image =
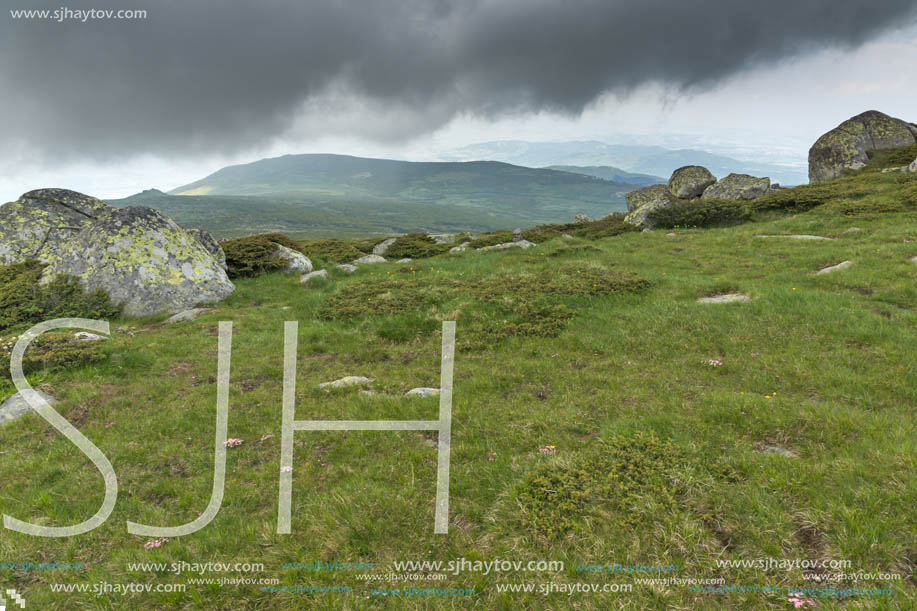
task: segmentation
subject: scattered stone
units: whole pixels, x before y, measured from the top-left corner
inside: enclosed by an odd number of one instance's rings
[[[515,242],[519,242],[523,240],[522,236],[522,232],[521,228],[518,228],[513,230],[512,234],[514,243]]]
[[[831,238],[820,236],[801,234],[796,234],[792,235],[759,235],[755,237],[762,238],[783,238],[803,240],[834,240],[837,238]]]
[[[168,318],[165,322],[166,324],[170,324],[187,321],[193,321],[200,315],[209,310],[205,308],[193,308],[195,309],[190,309],[179,312]]]
[[[277,248],[275,255],[287,262],[287,266],[284,268],[283,272],[288,274],[293,273],[308,273],[312,271],[313,267],[311,261],[304,255],[280,244],[276,244]]]
[[[684,199],[695,198],[701,196],[707,188],[716,183],[716,178],[709,170],[701,166],[694,165],[690,165],[676,169],[671,176],[668,182],[668,189],[675,197]]]
[[[369,254],[352,261],[352,264],[371,264],[382,263],[387,262],[385,258],[377,254]]]
[[[405,396],[412,397],[419,397],[423,398],[430,397],[435,397],[439,396],[441,392],[439,388],[419,387],[421,388],[415,388],[408,391]]]
[[[374,380],[369,378],[360,376],[347,376],[330,382],[320,383],[318,388],[340,388],[371,383]]]
[[[336,268],[348,274],[352,274],[357,270],[356,266],[349,264],[337,264]]]
[[[915,263],[917,263],[917,256],[915,256],[910,259],[910,262]]]
[[[816,272],[816,275],[821,275],[829,273],[846,268],[853,265],[852,261],[847,260],[838,264],[826,267]]]
[[[585,214],[581,213],[577,213],[573,218],[573,223],[579,224],[591,222],[593,220]]]
[[[917,159],[915,159],[908,167],[908,172],[913,173],[917,173]]]
[[[372,397],[374,397],[381,396],[377,392],[370,390],[369,390],[364,389],[359,391],[361,395]]]
[[[747,295],[739,293],[730,293],[721,295],[699,298],[697,303],[712,304],[717,304],[739,302],[747,302],[751,300]]]
[[[75,341],[86,342],[98,341],[107,340],[108,338],[92,333],[82,331],[74,334]]]
[[[573,237],[573,236],[567,233],[563,233],[561,237],[564,238],[568,239],[572,239]]]
[[[30,411],[34,411],[31,407],[25,400],[20,393],[16,392],[14,395],[10,396],[0,404],[0,424],[4,424],[11,421],[19,418]],[[37,393],[42,399],[50,405],[53,405],[59,401],[56,398],[38,389]]]
[[[512,242],[503,243],[495,245],[483,247],[476,249],[477,252],[483,252],[499,250],[507,250],[516,247],[526,249],[536,246],[536,244],[524,239],[520,239],[520,240]]]
[[[797,458],[797,455],[793,452],[782,447],[773,445],[765,446],[762,452],[770,454],[777,454],[789,458]]]
[[[376,255],[384,255],[387,251],[397,240],[397,238],[390,238],[381,242],[374,247],[372,253]]]
[[[291,310],[292,308],[292,306],[284,306],[279,309],[285,311],[287,310]]]
[[[676,233],[678,232],[670,232],[666,234],[666,237],[675,237],[680,234]]]
[[[745,200],[757,199],[767,194],[770,186],[770,178],[759,178],[744,174],[732,173],[705,189],[701,198],[705,200],[714,199]]]
[[[438,244],[446,244],[454,242],[456,238],[456,234],[427,234],[432,239]]]
[[[883,168],[880,173],[889,173],[898,172],[907,173],[909,170],[909,166],[899,166],[897,167],[893,167]]]
[[[465,242],[457,246],[453,247],[449,250],[449,253],[462,253],[467,251],[469,247],[470,242]]]
[[[844,232],[847,233],[856,232],[860,232],[861,230],[861,228],[854,226],[849,228]]]
[[[316,278],[324,280],[328,280],[328,274],[327,270],[323,269],[322,270],[314,271],[307,274],[302,275],[300,279],[300,283],[306,283]]]
[[[820,137],[809,150],[809,178],[811,183],[821,182],[839,177],[846,170],[855,170],[863,168],[867,162],[869,151],[897,148],[914,145],[917,141],[913,128],[904,121],[889,116],[877,111],[871,110],[849,119]]]
[[[397,261],[397,263],[408,263],[412,262],[412,259],[410,258],[402,258]]]

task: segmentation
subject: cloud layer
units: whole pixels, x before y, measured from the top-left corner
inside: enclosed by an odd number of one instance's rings
[[[103,159],[133,153],[180,155],[208,152],[230,153],[265,143],[293,129],[320,128],[324,114],[330,127],[380,139],[399,139],[434,130],[461,112],[493,118],[510,113],[543,110],[575,114],[605,92],[624,95],[643,84],[654,81],[679,90],[701,89],[742,71],[828,47],[854,47],[888,29],[913,23],[915,0],[772,0],[768,2],[736,0],[378,0],[158,1],[135,6],[123,1],[95,0],[84,8],[147,10],[147,19],[29,20],[0,15],[0,111],[5,119],[0,135],[0,148],[46,160],[85,157]],[[377,121],[360,110],[391,109]]]

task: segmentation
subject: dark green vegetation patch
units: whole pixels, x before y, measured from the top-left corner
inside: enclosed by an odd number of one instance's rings
[[[302,245],[286,236],[278,233],[270,233],[229,240],[221,244],[226,257],[227,267],[227,274],[232,278],[256,276],[266,272],[284,269],[288,263],[276,255],[278,244],[299,252],[303,252]]]
[[[680,203],[668,208],[658,209],[649,213],[649,217],[659,228],[692,227],[704,227],[718,224],[743,222],[749,219],[751,215],[746,202],[735,200],[693,200]]]
[[[630,436],[615,436],[605,443],[587,453],[574,456],[569,462],[539,465],[517,488],[515,494],[520,507],[522,521],[525,527],[548,539],[555,538],[574,530],[590,512],[590,508],[600,507],[607,513],[605,517],[626,526],[633,526],[650,517],[676,508],[675,492],[681,459],[679,451],[671,442],[659,439],[653,434],[638,433]]]
[[[77,280],[59,276],[43,285],[38,282],[46,265],[34,260],[0,267],[0,331],[19,326],[23,326],[57,318],[74,317],[97,319],[107,319],[117,316],[120,312],[103,290],[99,289],[90,293],[85,292]]]
[[[99,341],[76,341],[71,333],[49,333],[43,334],[32,341],[22,358],[22,364],[23,370],[26,375],[42,369],[61,368],[72,369],[77,367],[102,361],[106,359],[106,355],[102,350]],[[10,379],[10,370],[8,366],[1,369],[3,378]],[[6,349],[0,353],[6,360],[10,358],[10,350]]]

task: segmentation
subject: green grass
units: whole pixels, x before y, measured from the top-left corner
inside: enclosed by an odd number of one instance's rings
[[[239,279],[236,293],[196,321],[162,326],[160,318],[114,322],[112,339],[100,347],[107,358],[75,368],[45,368],[30,374],[31,383],[63,399],[57,408],[107,455],[119,476],[119,503],[104,526],[73,539],[42,539],[4,530],[0,540],[3,562],[83,562],[85,569],[65,571],[0,570],[2,583],[23,593],[32,609],[216,609],[787,609],[785,594],[692,592],[687,586],[640,585],[623,594],[499,594],[498,583],[633,583],[634,575],[575,572],[574,564],[678,564],[677,578],[724,577],[730,586],[813,587],[800,570],[720,569],[716,561],[782,558],[850,560],[850,572],[902,573],[902,581],[858,583],[893,590],[892,597],[816,598],[817,609],[909,609],[917,605],[913,574],[917,562],[914,409],[917,404],[917,263],[916,177],[866,172],[791,194],[753,211],[753,221],[738,226],[622,233],[596,239],[549,237],[535,249],[436,256],[418,262],[364,266],[350,277],[330,267],[331,282],[304,285],[282,273]],[[413,432],[296,432],[291,535],[276,535],[284,320],[299,320],[296,419],[436,419],[438,401],[401,398],[412,387],[439,385],[439,322],[457,320],[449,535],[433,535],[436,462],[435,435]],[[101,502],[104,483],[84,455],[35,414],[0,429],[4,479],[0,485],[0,511],[47,526],[77,523],[93,514]],[[281,569],[283,562],[372,562],[372,573],[392,573],[394,560],[564,560],[563,572],[473,572],[405,584],[420,588],[475,588],[475,597],[372,597],[371,588],[399,585],[356,580],[357,572]],[[218,517],[203,530],[148,551],[124,522],[174,526],[193,520],[206,507],[212,486],[217,321],[234,321],[229,434],[245,443],[228,451],[225,499]],[[185,583],[189,575],[128,570],[127,562],[263,562],[263,574],[215,573],[205,577],[278,577],[283,585],[352,586],[353,593],[270,594],[254,586],[189,585],[187,594],[53,594],[49,583]],[[368,376],[381,396],[367,397],[355,389],[325,393],[316,384],[348,375]],[[729,291],[746,292],[752,302],[719,306],[697,304],[696,298]],[[757,235],[800,233],[835,237],[830,241],[759,239]],[[817,269],[849,259],[853,268],[817,277]],[[774,444],[795,453],[795,459],[761,451]],[[13,389],[0,378],[1,395]]]

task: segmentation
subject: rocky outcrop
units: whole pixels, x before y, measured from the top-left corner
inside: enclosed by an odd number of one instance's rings
[[[35,258],[47,265],[41,277],[44,283],[59,275],[77,278],[87,290],[103,289],[115,303],[121,305],[126,316],[144,316],[164,312],[182,311],[197,304],[218,301],[232,293],[234,287],[226,275],[222,250],[209,233],[183,229],[165,215],[150,208],[134,207],[117,209],[96,198],[61,189],[43,189],[27,193],[16,201],[0,207],[0,263],[7,264]]]
[[[749,200],[758,198],[780,189],[779,185],[771,185],[769,178],[759,178],[742,174],[731,174],[719,181],[707,169],[700,166],[686,166],[676,170],[666,185],[654,185],[635,190],[625,195],[628,212],[623,220],[628,223],[649,230],[655,225],[649,215],[654,211],[693,201],[715,199]]]
[[[674,171],[668,182],[668,189],[675,197],[685,199],[701,196],[708,187],[716,183],[716,178],[709,170],[701,166],[692,165],[690,166],[685,166]]]
[[[765,195],[769,192],[770,184],[769,178],[757,178],[749,175],[732,173],[706,188],[702,195],[702,199],[720,199],[749,200],[756,199]]]
[[[301,253],[280,244],[276,244],[277,248],[275,255],[287,263],[282,272],[289,274],[294,273],[308,273],[312,271],[313,267],[311,260]]]
[[[385,240],[374,246],[372,250],[372,254],[380,255],[384,255],[393,244],[397,241],[397,237],[393,237]]]
[[[873,110],[863,113],[845,121],[837,127],[822,135],[809,150],[809,178],[811,183],[821,182],[839,177],[846,170],[855,170],[864,167],[869,158],[868,153],[875,150],[891,149],[914,145],[917,141],[917,126]]]

